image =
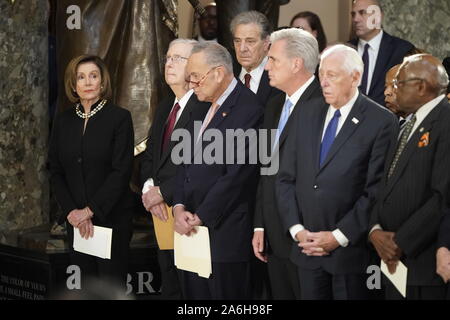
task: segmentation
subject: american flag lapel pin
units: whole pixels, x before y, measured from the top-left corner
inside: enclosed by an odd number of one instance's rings
[[[353,117],[352,120],[353,123],[358,124],[359,122],[359,120],[357,118]]]
[[[222,114],[223,117],[226,117],[227,115],[226,111],[225,113],[224,111]]]

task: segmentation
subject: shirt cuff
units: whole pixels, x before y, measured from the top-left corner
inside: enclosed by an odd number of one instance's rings
[[[378,230],[383,230],[380,224],[377,224],[373,226],[369,233],[369,236],[373,231]]]
[[[333,235],[336,239],[340,245],[340,246],[345,247],[347,247],[349,243],[349,241],[347,237],[338,229],[337,229],[332,232]]]
[[[304,226],[300,224],[296,224],[298,225],[294,225],[288,229],[291,235],[294,240],[294,241],[298,242],[296,235],[297,233],[302,231],[305,230]]]
[[[153,187],[154,186],[154,182],[152,178],[149,178],[144,184],[142,191],[143,194],[149,191],[150,187]]]
[[[172,212],[176,207],[181,206],[186,207],[182,204],[175,204],[172,208]]]
[[[259,231],[264,231],[264,228],[261,228],[257,227],[259,228],[254,228],[254,232]]]

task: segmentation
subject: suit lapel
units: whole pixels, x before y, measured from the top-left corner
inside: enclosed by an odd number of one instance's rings
[[[325,103],[320,106],[319,116],[315,118],[315,122],[313,126],[313,132],[311,136],[313,141],[311,142],[312,148],[312,156],[314,157],[313,162],[315,165],[315,172],[319,173],[320,167],[319,161],[320,157],[320,149],[322,137],[322,133],[324,129],[324,125],[329,105]]]
[[[393,52],[393,48],[391,42],[391,38],[387,33],[383,31],[383,34],[380,46],[376,63],[373,74],[369,92],[370,93],[377,84],[377,83],[381,81],[385,81],[385,70],[391,56]]]
[[[256,95],[260,98],[264,103],[267,98],[271,89],[269,82],[268,73],[265,69],[264,71],[260,80],[260,81]]]
[[[161,126],[160,130],[157,130],[157,135],[155,138],[155,153],[157,156],[158,164],[160,163],[162,155],[161,155],[164,133],[168,119],[170,113],[172,109],[174,102],[174,97],[173,99],[169,99],[165,105],[163,107],[162,114],[161,118],[162,120],[160,124]]]
[[[281,147],[286,139],[288,134],[289,128],[292,124],[295,113],[299,112],[299,108],[310,100],[312,95],[317,88],[318,90],[319,84],[316,78],[306,89],[298,101],[293,110],[280,136],[279,143],[279,150]],[[280,114],[281,116],[281,111]],[[278,118],[279,119],[280,115]],[[277,124],[278,126],[278,121]]]
[[[362,96],[360,93],[355,103],[345,121],[341,129],[337,135],[331,147],[323,164],[319,170],[319,172],[322,171],[336,154],[342,146],[354,132],[361,124],[364,120],[364,116],[362,112],[363,105],[362,102]],[[320,152],[320,143],[319,145],[319,154]],[[322,135],[319,134],[321,139]],[[354,121],[355,118],[358,121]],[[319,161],[316,162],[319,163]]]
[[[409,140],[399,159],[395,169],[391,177],[387,182],[387,186],[386,188],[385,195],[389,194],[393,187],[401,176],[413,154],[418,150],[418,144],[422,135],[427,132],[431,132],[433,125],[438,118],[440,111],[445,104],[441,102],[435,107],[432,111],[423,121],[412,135]],[[386,169],[387,172],[392,162],[391,159]],[[396,146],[393,154],[395,154],[397,147]],[[392,154],[391,158],[393,158]],[[446,99],[442,100],[445,101]]]
[[[174,131],[179,128],[185,128],[191,118],[193,108],[195,108],[196,102],[195,94],[193,93],[189,100],[188,101],[184,109],[173,130]],[[158,166],[157,171],[164,164],[171,152],[176,143],[179,143],[175,141],[169,141],[169,146],[168,146],[166,151],[162,153],[160,160],[158,163]],[[161,138],[160,142],[161,140],[162,142],[162,136]]]
[[[218,128],[224,119],[228,117],[232,110],[239,95],[241,89],[246,87],[237,79],[237,85],[224,102],[219,108],[204,131],[204,132],[211,128]],[[203,146],[202,137],[200,137],[199,143],[195,143],[194,151],[193,155],[193,159],[197,153],[203,149],[199,146]],[[197,141],[197,137],[194,137],[195,141]]]

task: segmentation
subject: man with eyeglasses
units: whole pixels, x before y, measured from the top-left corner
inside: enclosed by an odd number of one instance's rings
[[[168,213],[165,206],[173,206],[174,190],[174,184],[177,168],[171,159],[171,152],[175,143],[171,141],[171,134],[175,129],[192,127],[194,121],[203,119],[209,107],[209,103],[199,102],[192,90],[189,90],[188,84],[185,80],[187,61],[191,53],[195,40],[177,39],[171,42],[165,58],[165,80],[172,90],[171,94],[160,102],[156,110],[148,136],[147,146],[141,162],[141,180],[144,185],[142,191],[142,201],[145,209],[151,213],[154,219],[158,219],[164,222],[168,221]],[[177,274],[177,270],[174,265],[173,250],[158,250],[158,260],[161,272],[161,298],[166,299],[181,299],[181,291]]]
[[[391,137],[397,133],[398,125],[396,118],[389,112],[359,92],[358,88],[363,70],[363,63],[357,51],[345,45],[336,45],[325,50],[321,56],[319,75],[324,98],[309,101],[301,108],[293,120],[296,125],[291,127],[281,159],[281,164],[276,186],[279,210],[284,229],[296,241],[292,247],[291,260],[297,265],[302,300],[344,300],[367,299],[371,298],[367,285],[367,269],[373,256],[367,245],[367,237],[369,218],[377,193],[383,170],[384,159]]]
[[[437,238],[442,218],[448,214],[450,175],[448,167],[450,156],[450,105],[444,95],[449,81],[444,68],[438,59],[428,54],[418,54],[406,58],[397,73],[394,84],[399,110],[412,116],[398,136],[394,137],[394,141],[387,155],[384,174],[377,201],[371,216],[369,237],[379,256],[386,264],[391,273],[395,273],[400,262],[407,267],[407,278],[406,299],[416,300],[445,299],[446,289],[443,281],[448,281],[449,259],[449,251]],[[402,299],[401,295],[390,282],[385,281],[386,299]],[[436,249],[438,249],[436,264]]]
[[[208,279],[202,278],[198,274],[186,271],[182,271],[183,294],[188,299],[249,299],[251,295],[251,278],[250,259],[252,255],[251,245],[252,227],[252,217],[251,206],[255,192],[257,179],[257,165],[249,163],[250,140],[240,146],[230,141],[226,130],[242,129],[245,133],[248,129],[258,129],[262,120],[263,109],[255,95],[245,88],[243,84],[234,78],[231,55],[224,47],[214,42],[205,42],[195,45],[187,66],[189,82],[199,100],[213,103],[201,125],[199,132],[191,131],[191,137],[200,146],[192,151],[192,161],[180,165],[177,177],[177,184],[174,201],[175,231],[181,234],[190,234],[195,226],[202,225],[208,227],[209,232],[212,267],[212,274]],[[216,160],[209,162],[206,151],[216,142],[214,137],[210,143],[212,133],[224,137],[220,147],[223,152],[216,151]],[[197,152],[202,152],[202,162],[193,161]]]
[[[267,55],[270,44],[269,38],[272,28],[266,16],[260,12],[254,11],[241,12],[230,22],[230,27],[233,37],[233,43],[236,56],[239,65],[236,65],[234,72],[236,77],[248,88],[257,95],[263,105],[272,97],[280,93],[279,90],[271,86],[269,82],[268,73],[265,69],[268,60]]]

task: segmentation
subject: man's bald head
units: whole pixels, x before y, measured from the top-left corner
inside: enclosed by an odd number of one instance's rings
[[[405,58],[401,66],[399,71],[404,68],[407,73],[409,78],[416,78],[423,79],[427,84],[427,88],[430,93],[436,97],[442,94],[444,94],[449,82],[449,79],[445,69],[439,59],[429,54],[417,54]]]
[[[444,94],[449,81],[445,69],[439,59],[429,54],[416,54],[405,58],[396,76],[396,81],[397,87],[396,89],[397,101],[401,110],[408,113],[414,113],[422,106],[440,95]]]

